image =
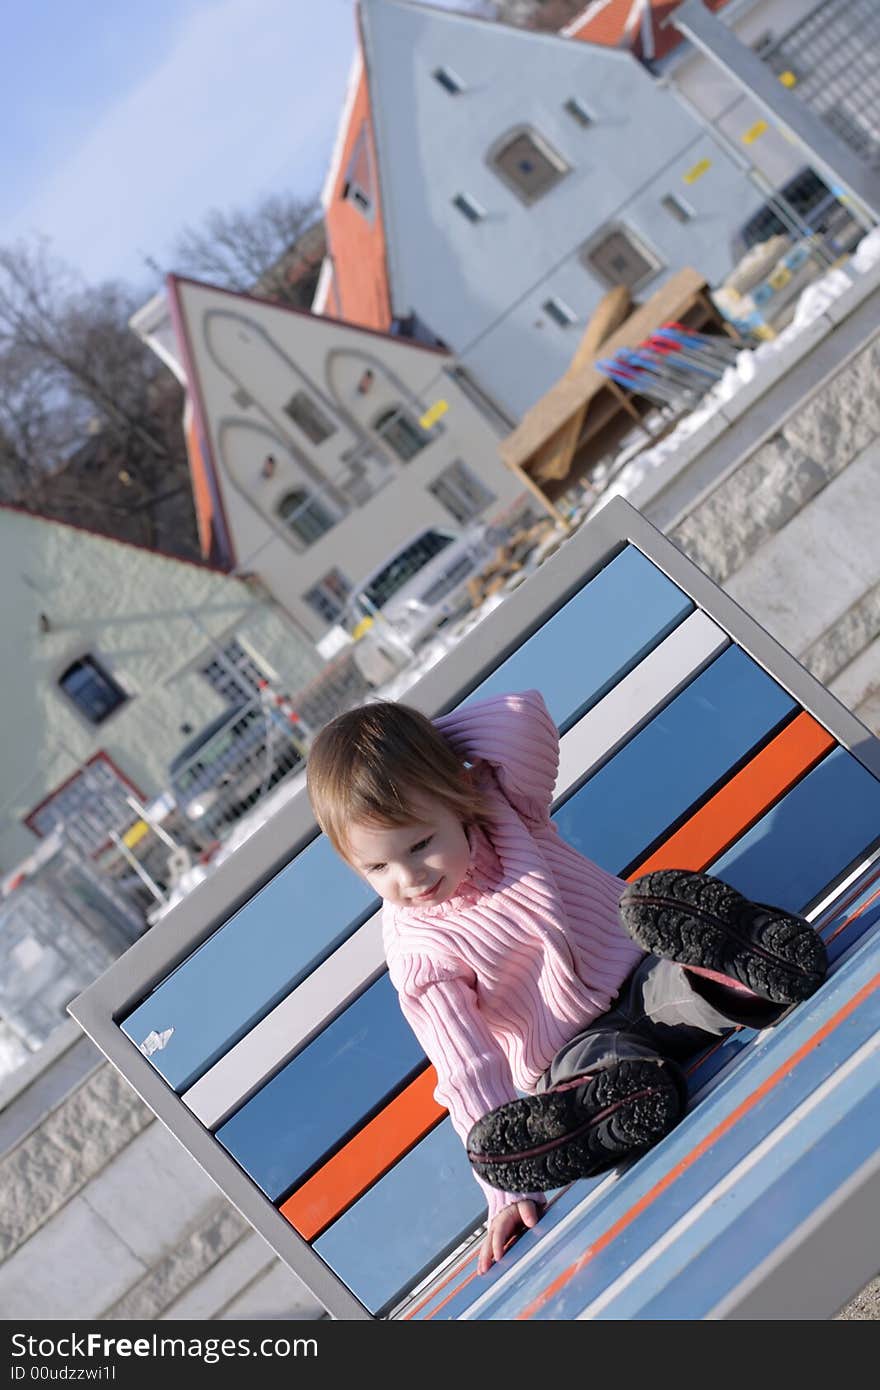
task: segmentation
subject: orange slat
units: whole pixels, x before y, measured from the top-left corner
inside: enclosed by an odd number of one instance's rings
[[[835,739],[806,712],[804,710],[655,851],[626,877],[631,880],[655,869],[670,868],[703,869],[728,848],[780,797],[805,773],[835,746]]]
[[[432,1097],[438,1079],[434,1068],[429,1066],[339,1151],[281,1205],[280,1212],[306,1240],[313,1240],[375,1181],[389,1169],[447,1113]]]

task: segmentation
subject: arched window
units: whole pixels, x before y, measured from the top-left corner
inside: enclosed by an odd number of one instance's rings
[[[403,462],[410,461],[430,440],[430,435],[422,429],[417,420],[400,406],[382,412],[373,422],[373,428],[380,437]]]
[[[318,499],[303,489],[297,488],[284,494],[277,506],[277,514],[294,534],[306,545],[310,545],[316,541],[335,524],[336,518],[330,510]]]

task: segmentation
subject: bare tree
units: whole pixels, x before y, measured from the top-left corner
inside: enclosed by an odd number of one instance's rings
[[[113,282],[87,288],[68,267],[50,255],[45,241],[0,248],[0,496],[29,508],[179,554],[198,554],[181,421],[182,393],[171,375],[129,329],[128,321],[140,299],[131,289]],[[177,499],[173,511],[166,506],[170,496]]]
[[[274,301],[302,307],[310,301],[309,289],[316,280],[325,246],[318,198],[303,201],[286,195],[268,195],[252,210],[210,211],[201,227],[184,229],[174,248],[175,267],[181,272],[233,290],[254,293]]]
[[[546,32],[558,32],[586,8],[586,0],[494,0],[495,17],[498,21],[519,27]]]

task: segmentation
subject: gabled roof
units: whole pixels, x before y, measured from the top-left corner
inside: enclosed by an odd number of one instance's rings
[[[5,513],[26,517],[30,520],[75,531],[117,545],[152,555],[157,559],[213,572],[226,578],[226,570],[205,560],[195,559],[165,551],[133,541],[72,521],[45,513],[15,502],[3,501],[0,505],[0,514]]]
[[[367,75],[358,38],[359,45],[350,71],[348,88],[338,128],[336,143],[322,194],[328,251],[313,307],[326,316],[343,318],[351,323],[383,332],[391,327],[392,318],[387,269],[384,224]]]
[[[683,36],[670,24],[664,27],[664,21],[672,15],[681,0],[591,0],[582,12],[569,22],[561,32],[568,37],[603,46],[629,48],[639,59],[649,62],[663,58],[683,41]],[[710,10],[719,11],[729,0],[704,0]]]
[[[320,315],[253,295],[170,274],[166,282],[168,300],[187,385],[187,403],[184,420],[184,427],[200,543],[204,554],[211,565],[224,572],[235,569],[237,561],[233,533],[227,516],[219,473],[211,446],[212,435],[192,345],[187,332],[186,317],[181,305],[180,286],[195,286],[240,303],[252,303],[277,315],[292,316],[326,326],[329,315]],[[401,348],[448,357],[446,349],[340,318],[338,327],[367,336],[377,336],[389,339]]]
[[[511,102],[509,75],[514,68],[521,83],[529,72],[539,73],[542,95],[581,74],[584,62],[576,46],[563,35],[501,24],[475,14],[404,0],[359,0],[361,41],[384,222],[387,281],[392,316],[400,319],[415,311],[442,337],[443,326],[419,300],[426,279],[433,275],[438,295],[449,266],[442,258],[450,255],[459,267],[462,282],[482,274],[467,258],[468,224],[456,207],[450,182],[455,159],[473,168],[474,150],[471,120],[474,102],[459,102],[442,75],[467,73],[482,122],[498,107],[498,121],[522,119],[522,102]],[[595,45],[590,64],[605,71],[617,64],[635,81],[644,75],[629,51]],[[491,303],[499,288],[482,281],[468,303]],[[337,275],[343,270],[343,254],[337,254]],[[529,103],[542,99],[529,90]]]

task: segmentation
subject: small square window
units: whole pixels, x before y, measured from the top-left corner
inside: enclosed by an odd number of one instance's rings
[[[488,159],[495,172],[527,203],[534,202],[553,188],[568,172],[569,167],[559,154],[534,130],[520,129],[509,135],[495,147]]]
[[[572,97],[565,102],[564,107],[567,113],[580,125],[585,128],[593,125],[593,118],[589,111],[579,99]]]
[[[686,223],[693,219],[694,212],[687,204],[673,194],[667,194],[661,200],[661,206],[676,220],[681,223]]]
[[[58,685],[89,722],[95,725],[100,724],[128,699],[127,694],[95,657],[86,655],[70,665],[59,679]]]
[[[626,227],[620,225],[608,229],[585,248],[581,254],[584,264],[610,288],[621,284],[634,291],[661,269],[661,263],[645,245]]]
[[[297,391],[284,406],[285,412],[306,435],[312,443],[319,444],[336,432],[336,426],[327,417],[305,391]]]
[[[452,70],[445,66],[440,66],[434,70],[433,75],[434,79],[450,94],[458,94],[464,90],[464,83]]]
[[[462,193],[457,195],[453,200],[453,205],[469,220],[473,222],[482,221],[486,214],[484,208],[467,194]]]
[[[577,315],[566,303],[557,296],[553,296],[544,302],[542,307],[544,311],[555,323],[566,328],[577,321]]]

